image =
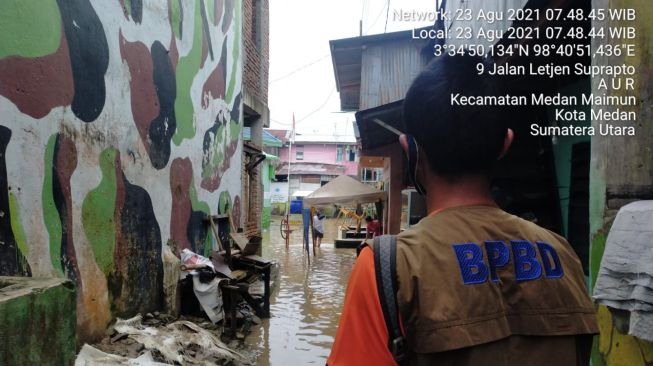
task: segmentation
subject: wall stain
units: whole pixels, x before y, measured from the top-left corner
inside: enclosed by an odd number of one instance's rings
[[[140,313],[146,313],[160,309],[163,303],[163,281],[162,242],[160,229],[154,213],[151,199],[146,190],[129,182],[120,169],[117,169],[117,188],[116,217],[115,222],[119,225],[116,229],[116,245],[113,258],[114,266],[108,277],[108,286],[112,311],[115,316],[122,317],[130,317]]]
[[[17,237],[12,225],[16,219],[21,220],[16,216],[19,213],[10,209],[11,202],[7,178],[6,151],[12,135],[11,130],[4,126],[0,126],[0,276],[31,276],[31,269],[25,258],[26,252],[22,252],[16,239]],[[19,232],[18,237],[24,238],[24,233]]]

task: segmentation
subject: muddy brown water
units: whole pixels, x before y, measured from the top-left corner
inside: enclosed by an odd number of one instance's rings
[[[273,219],[270,230],[264,234],[263,256],[279,262],[279,272],[276,285],[271,298],[271,318],[263,320],[261,326],[254,328],[247,338],[246,345],[256,358],[256,364],[261,366],[314,365],[324,365],[329,354],[339,320],[348,278],[355,260],[355,249],[334,249],[333,240],[336,236],[335,220],[330,219],[325,222],[325,238],[315,257],[311,255],[311,264],[307,263],[305,250],[302,248],[301,227],[294,227],[290,248],[286,250],[284,240],[280,237],[279,220]]]

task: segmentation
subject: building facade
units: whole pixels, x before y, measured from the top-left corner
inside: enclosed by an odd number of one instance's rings
[[[264,127],[269,127],[268,88],[269,60],[269,0],[243,0],[242,4],[243,8],[243,103],[244,125],[251,128],[250,138],[245,145],[243,152],[242,182],[244,210],[243,214],[245,234],[249,237],[256,235],[260,235],[264,202],[264,184],[265,178],[262,173],[261,164],[265,158],[262,132]]]
[[[341,143],[332,143],[305,141],[298,140],[293,144],[291,153],[289,146],[282,147],[279,151],[280,162],[285,165],[289,160],[291,163],[314,164],[320,164],[339,165],[343,167],[343,174],[349,175],[355,177],[358,175],[358,165],[359,153],[355,142]]]
[[[345,134],[339,135],[319,135],[297,134],[294,142],[290,145],[290,131],[282,130],[268,130],[283,141],[283,146],[275,149],[279,159],[276,166],[275,181],[271,188],[271,195],[274,214],[283,214],[290,195],[291,199],[305,195],[319,188],[336,177],[345,174],[359,179],[359,161],[360,155],[358,145],[354,136]]]
[[[278,164],[279,157],[269,152],[274,151],[278,153],[278,149],[282,147],[283,143],[273,135],[266,130],[263,130],[262,136],[264,149],[263,152],[265,159],[260,165],[261,182],[263,194],[263,201],[261,213],[261,229],[264,230],[269,229],[270,225],[272,207],[271,202],[271,184],[275,177],[276,167]],[[243,131],[243,138],[245,142],[251,141],[251,129],[247,127]]]
[[[399,232],[402,213],[402,192],[407,184],[404,169],[404,155],[398,143],[398,137],[371,121],[378,118],[402,131],[401,102],[414,77],[418,74],[430,58],[422,53],[429,42],[423,40],[411,40],[411,31],[398,32],[335,40],[330,42],[336,84],[340,95],[341,107],[342,111],[358,111],[356,125],[361,143],[361,166],[365,173],[364,180],[377,180],[381,170],[382,187],[388,192],[388,198],[384,205],[383,224],[385,232],[395,234]]]

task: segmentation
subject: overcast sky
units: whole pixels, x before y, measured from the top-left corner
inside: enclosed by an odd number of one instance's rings
[[[302,134],[331,135],[335,130],[337,134],[353,134],[352,123],[354,117],[352,113],[340,113],[339,96],[335,88],[335,81],[328,40],[355,37],[359,35],[359,20],[363,20],[363,35],[384,33],[388,0],[334,0],[328,1],[306,0],[270,0],[270,51],[269,106],[271,113],[271,128],[290,129],[293,111],[297,122],[297,132]],[[429,22],[404,22],[393,19],[393,11],[401,9],[405,10],[434,11],[436,0],[395,0],[390,2],[387,24],[387,32],[406,30],[433,24]]]

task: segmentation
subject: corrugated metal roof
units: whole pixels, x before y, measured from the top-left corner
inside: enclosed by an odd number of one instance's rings
[[[327,135],[311,134],[303,135],[297,134],[294,143],[298,144],[305,143],[313,143],[336,144],[356,144],[356,140],[355,136],[351,135]]]
[[[289,130],[277,129],[266,129],[264,130],[268,132],[274,136],[278,139],[284,144],[287,142],[290,135],[290,131]]]
[[[283,146],[282,141],[277,138],[273,135],[264,129],[262,131],[263,144],[266,146],[275,147],[279,147]],[[243,141],[251,141],[251,127],[243,127]]]
[[[342,39],[330,41],[331,54],[335,77],[337,90],[340,94],[341,106],[341,110],[346,111],[355,111],[360,109],[362,76],[361,73],[363,66],[363,59],[367,51],[371,47],[378,47],[385,48],[391,43],[405,43],[418,44],[418,54],[428,42],[420,40],[412,40],[412,30],[403,31]],[[401,71],[399,70],[395,72],[398,76]]]
[[[296,133],[293,143],[296,144],[357,144],[356,136],[348,134],[349,131],[339,134],[335,133],[331,134],[326,134],[324,129],[321,131],[317,131],[317,133]],[[284,133],[284,130],[271,130],[277,136],[281,135],[288,136]],[[287,143],[287,138],[283,143]]]
[[[426,64],[427,60],[422,54],[422,50],[427,42],[422,40],[400,39],[391,42],[371,44],[363,51],[362,60],[360,94],[360,109],[368,109],[403,99],[413,80]]]
[[[337,176],[345,173],[345,167],[341,165],[326,164],[320,163],[293,163],[290,166],[290,175],[326,175]],[[278,166],[276,173],[278,175],[288,175],[288,166],[287,162],[283,162]]]

